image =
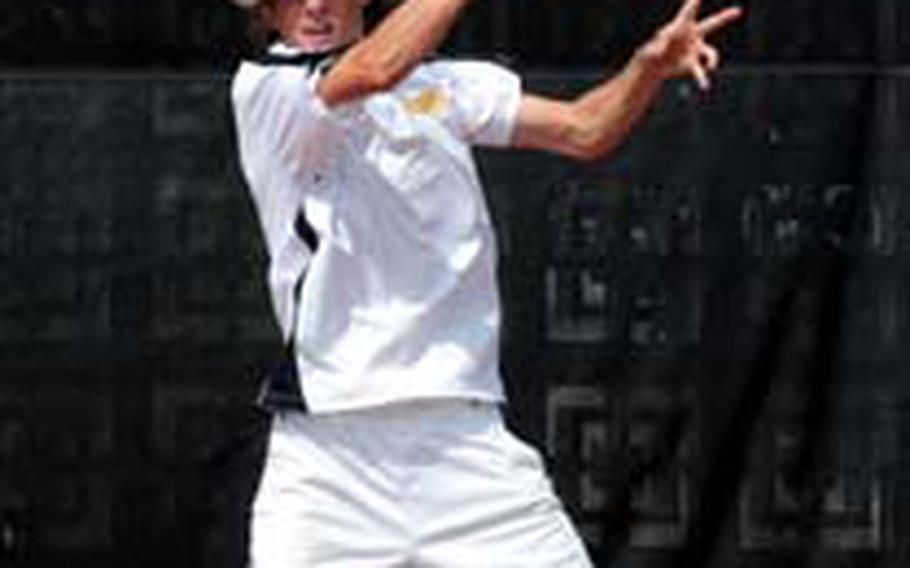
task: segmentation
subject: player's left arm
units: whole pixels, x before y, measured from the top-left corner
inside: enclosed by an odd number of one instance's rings
[[[669,78],[691,75],[702,89],[710,88],[710,74],[719,66],[720,54],[716,48],[707,42],[707,36],[725,27],[740,17],[743,10],[739,7],[725,8],[703,19],[697,19],[701,0],[685,0],[675,17],[639,48],[623,69],[616,75],[591,89],[573,101],[561,101],[534,95],[524,95],[519,106],[512,142],[513,147],[547,150],[579,160],[593,160],[608,153],[623,141],[649,108],[663,83]]]

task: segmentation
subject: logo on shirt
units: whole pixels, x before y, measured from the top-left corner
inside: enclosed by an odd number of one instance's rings
[[[411,96],[404,101],[404,107],[411,115],[439,115],[446,109],[448,102],[446,95],[441,90],[432,88],[425,88],[415,95]]]

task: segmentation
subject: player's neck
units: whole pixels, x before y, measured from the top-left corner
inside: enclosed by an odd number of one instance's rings
[[[333,52],[344,49],[362,38],[363,34],[363,26],[362,22],[358,22],[348,30],[333,37],[317,36],[308,36],[304,34],[296,35],[280,35],[280,42],[300,53],[320,53]]]

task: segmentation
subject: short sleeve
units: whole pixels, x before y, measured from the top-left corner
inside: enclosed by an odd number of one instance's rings
[[[470,144],[493,146],[508,146],[511,142],[521,95],[521,81],[517,74],[497,64],[477,61],[458,61],[439,64],[446,66],[443,73],[452,99],[451,118],[452,124],[460,136]]]
[[[269,67],[254,65],[249,65],[235,76],[232,92],[235,113],[241,144],[253,154],[264,152],[279,159],[292,169],[296,169],[306,156],[312,156],[313,141],[321,139],[329,127],[330,115],[313,88],[313,76],[304,67],[280,66]]]

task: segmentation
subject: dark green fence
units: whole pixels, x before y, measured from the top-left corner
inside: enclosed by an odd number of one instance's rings
[[[245,22],[241,11],[232,8],[229,0],[160,0],[153,2],[123,2],[119,0],[31,0],[27,3],[6,3],[0,10],[0,67],[32,68],[37,65],[53,68],[79,66],[95,67],[193,69],[227,68],[243,46]],[[455,51],[486,54],[503,52],[525,66],[599,66],[616,63],[677,8],[680,0],[572,0],[505,0],[489,2],[474,1],[448,43]],[[910,7],[903,0],[739,0],[747,10],[745,22],[725,34],[723,42],[728,60],[755,63],[883,63],[908,62]],[[397,0],[374,0],[372,9],[378,16]],[[733,3],[728,0],[703,0],[705,11]]]
[[[668,85],[660,102],[630,143],[604,162],[581,166],[538,154],[491,151],[479,155],[501,243],[505,311],[504,364],[515,427],[549,454],[555,481],[602,567],[906,566],[910,559],[910,296],[910,134],[910,82],[902,67],[732,67],[705,96],[683,83]],[[6,74],[0,86],[0,559],[19,566],[243,566],[247,501],[255,486],[264,422],[251,407],[258,371],[280,351],[263,283],[264,257],[252,208],[236,167],[225,76]],[[529,88],[551,93],[574,93],[595,74],[529,74]]]

